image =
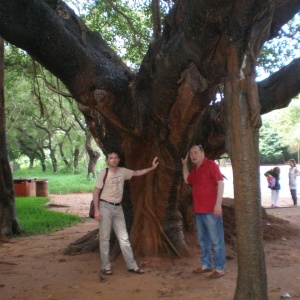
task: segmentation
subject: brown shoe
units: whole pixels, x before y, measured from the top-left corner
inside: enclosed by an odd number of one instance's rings
[[[212,269],[206,269],[205,267],[205,269],[201,267],[199,268],[194,270],[191,272],[199,274],[203,273],[212,272]]]
[[[209,277],[210,278],[216,279],[217,278],[224,276],[226,274],[224,270],[220,270],[220,271],[215,270]]]

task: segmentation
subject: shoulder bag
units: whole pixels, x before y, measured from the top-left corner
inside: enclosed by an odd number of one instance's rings
[[[94,203],[93,199],[90,204],[89,216],[90,218],[94,218],[95,210]],[[108,172],[108,168],[106,168],[106,172],[103,180],[103,185],[101,190],[100,191],[99,195],[99,199],[100,201],[101,194],[104,187],[105,182],[107,177]]]

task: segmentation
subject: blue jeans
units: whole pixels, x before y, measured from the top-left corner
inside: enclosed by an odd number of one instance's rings
[[[99,239],[100,247],[101,265],[101,269],[111,270],[111,267],[109,257],[109,250],[110,244],[109,245],[111,230],[113,228],[116,235],[118,239],[122,253],[126,263],[128,269],[137,269],[138,267],[133,255],[132,249],[130,244],[128,235],[122,206],[114,206],[110,204],[100,201],[99,204],[99,208],[101,215],[101,219],[99,222]]]
[[[293,201],[294,205],[297,205],[297,190],[295,189],[290,189],[290,191]]]
[[[198,241],[201,249],[201,260],[202,268],[210,269],[214,266],[215,270],[224,270],[226,265],[225,250],[224,234],[223,225],[223,221],[222,217],[217,218],[211,213],[196,213],[195,216],[196,220],[197,232]],[[214,259],[214,264],[212,264],[211,248],[213,249]]]

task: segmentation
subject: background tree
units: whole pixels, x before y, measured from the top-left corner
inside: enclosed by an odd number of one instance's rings
[[[86,137],[86,149],[90,159],[89,158],[88,168],[88,172],[87,176],[89,180],[91,178],[89,177],[95,178],[96,176],[95,170],[96,164],[101,155],[98,151],[94,150],[92,146],[92,137],[90,132],[88,131],[87,130]]]
[[[293,102],[289,107],[285,109],[283,113],[278,118],[274,117],[274,127],[278,134],[282,140],[284,145],[288,148],[291,153],[297,153],[298,163],[300,158],[299,152],[300,146],[300,118],[299,120],[300,112],[300,100],[298,99]]]
[[[264,72],[271,74],[284,66],[289,63],[294,59],[298,57],[298,52],[300,48],[300,17],[298,13],[295,17],[281,27],[274,39],[271,39],[265,43],[258,60],[259,67],[263,67]]]
[[[296,160],[299,159],[300,134],[299,130],[300,126],[300,122],[299,118],[300,114],[300,103],[299,99],[295,99],[289,106],[279,111],[277,110],[263,116],[263,125],[260,131],[261,136],[260,145],[260,150],[263,157],[267,158],[267,162],[280,162],[275,158],[280,156],[280,151],[282,151],[284,161],[279,161],[282,163],[289,159],[290,157],[295,156]],[[274,156],[271,158],[270,154]],[[273,135],[273,138],[270,137]]]
[[[84,140],[85,122],[76,105],[66,97],[67,92],[54,76],[36,67],[36,63],[29,62],[24,59],[24,54],[17,52],[14,47],[9,46],[7,49],[8,56],[6,60],[7,73],[6,78],[6,93],[7,104],[6,108],[7,122],[7,134],[12,158],[16,159],[22,155],[28,156],[29,160],[29,167],[33,167],[34,160],[39,160],[45,172],[48,160],[48,152],[52,155],[52,168],[56,171],[60,160],[65,162],[64,172],[73,170],[78,172],[78,166],[74,167],[74,163],[78,164],[78,157],[74,158],[75,153],[81,154],[84,150]],[[22,65],[23,67],[19,69],[20,63],[14,62],[15,59],[20,59],[20,62],[25,61]],[[48,150],[50,145],[53,145],[53,149]],[[53,156],[55,149],[58,155]],[[18,105],[21,98],[23,103]],[[19,80],[13,80],[16,76]],[[24,74],[26,68],[28,72]]]
[[[4,89],[4,40],[0,36],[0,146],[0,170],[1,168],[0,177],[0,242],[4,235],[17,234],[22,232],[17,221],[16,217],[15,204],[15,200],[13,188],[13,183],[11,170],[9,162],[7,145],[6,140],[6,129],[5,112]]]
[[[270,122],[264,122],[264,123],[260,130],[259,137],[260,138],[259,142],[260,162],[264,164],[273,163],[273,164],[277,163],[282,164],[280,163],[285,163],[286,159],[287,147],[283,146],[283,142],[274,128]]]
[[[145,1],[133,1],[135,2],[120,0],[115,1],[107,0],[102,1],[85,1],[82,6],[82,9],[78,8],[81,17],[85,24],[91,29],[100,33],[106,42],[119,54],[123,61],[127,63],[131,68],[137,71],[150,43],[161,35],[162,29],[162,24],[165,17],[173,5],[172,1],[161,1],[157,0]]]
[[[82,110],[91,132],[104,152],[113,147],[123,153],[123,163],[134,169],[143,168],[155,152],[160,158],[160,168],[142,179],[132,180],[130,188],[134,214],[131,236],[135,250],[145,255],[159,254],[167,248],[181,255],[187,255],[189,251],[184,235],[182,217],[179,207],[185,206],[186,187],[182,185],[180,157],[184,157],[191,143],[200,143],[204,145],[207,155],[211,158],[217,158],[226,151],[230,156],[233,166],[239,271],[235,299],[267,299],[267,288],[262,237],[259,179],[258,131],[260,124],[260,114],[288,105],[291,100],[300,91],[299,68],[299,58],[257,85],[255,68],[262,45],[277,35],[280,27],[291,19],[300,9],[300,2],[295,0],[283,1],[252,1],[216,0],[212,1],[178,0],[166,18],[162,34],[152,41],[137,73],[133,73],[97,33],[90,31],[62,1],[40,1],[30,2],[23,0],[8,2],[0,0],[0,33],[5,39],[26,51],[62,81],[76,100],[88,109]],[[215,104],[218,93],[222,95],[221,104]],[[124,199],[125,207],[130,199]]]

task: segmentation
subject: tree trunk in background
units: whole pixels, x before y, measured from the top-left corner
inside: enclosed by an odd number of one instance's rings
[[[262,44],[267,40],[273,13],[273,4],[267,1],[256,6],[256,21],[249,30],[248,42],[241,43],[238,27],[228,42],[227,55],[227,70],[225,79],[224,98],[227,132],[227,150],[231,159],[233,171],[235,208],[235,217],[237,232],[238,272],[237,287],[234,298],[235,300],[254,299],[268,299],[266,270],[263,243],[263,234],[259,169],[259,129],[261,125],[260,112],[261,107],[259,101],[257,84],[255,80],[256,76],[255,66]]]
[[[29,161],[29,166],[28,166],[31,170],[33,167],[34,161],[37,155],[37,149],[33,149],[30,147],[27,146],[23,140],[19,138],[18,141],[18,143],[22,150],[23,154],[24,154],[28,157]]]
[[[15,200],[12,175],[11,168],[9,162],[7,145],[6,140],[6,131],[5,112],[4,89],[4,41],[0,36],[0,146],[1,144],[0,151],[0,241],[5,235],[17,234],[21,233],[20,227],[16,219]]]
[[[52,166],[53,172],[56,173],[57,171],[57,162],[55,154],[55,149],[50,148],[49,151],[50,149],[50,155]]]
[[[34,160],[35,158],[30,156],[29,159],[29,169],[32,169],[34,164]]]
[[[97,162],[100,157],[100,153],[92,149],[92,136],[90,132],[91,131],[87,131],[86,136],[86,142],[85,146],[89,157],[88,167],[88,171],[87,178],[89,179],[91,175],[93,179],[94,177],[95,179],[95,169]]]
[[[237,230],[237,251],[243,255],[238,255],[238,283],[234,300],[255,299],[268,299],[267,294],[267,284],[263,243],[263,235],[261,205],[261,198],[259,184],[259,162],[258,141],[259,113],[259,105],[257,99],[257,90],[254,76],[253,69],[248,73],[249,67],[246,69],[245,74],[249,74],[244,80],[235,74],[239,74],[238,63],[239,60],[236,54],[236,49],[232,49],[232,55],[230,61],[228,76],[225,83],[226,97],[225,102],[228,131],[228,146],[233,169],[235,209],[235,218]],[[256,103],[256,111],[251,109],[249,103]]]
[[[66,158],[63,150],[63,142],[60,142],[59,144],[59,148],[61,156],[62,159],[66,166],[69,166],[70,164]]]
[[[78,174],[78,169],[79,159],[79,155],[80,151],[79,148],[76,147],[74,153],[74,158],[73,162],[74,168],[74,174]]]
[[[38,154],[41,164],[43,173],[44,172],[46,171],[46,156],[43,148],[39,147],[41,148],[38,148]]]

